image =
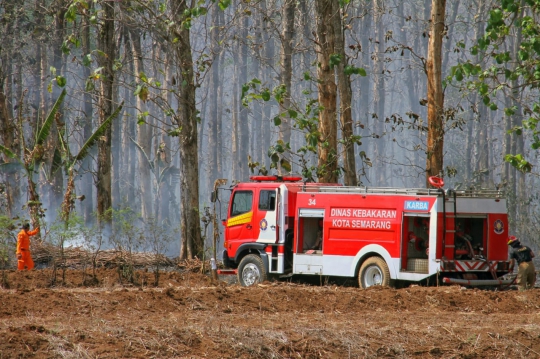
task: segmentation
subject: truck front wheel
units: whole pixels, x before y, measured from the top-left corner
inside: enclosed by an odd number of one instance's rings
[[[253,254],[249,254],[243,258],[240,262],[238,269],[238,280],[242,286],[251,286],[262,282],[266,280],[267,276],[263,263],[262,259],[258,256]]]
[[[389,269],[386,263],[382,258],[378,257],[371,257],[366,260],[362,265],[359,272],[358,279],[360,288],[366,289],[371,286],[377,285],[388,286],[391,284]]]

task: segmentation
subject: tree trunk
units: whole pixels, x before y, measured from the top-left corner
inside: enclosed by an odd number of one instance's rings
[[[99,120],[101,125],[113,112],[113,89],[114,75],[113,64],[115,57],[115,45],[114,40],[115,20],[115,15],[114,2],[104,1],[101,4],[103,12],[98,37],[98,47],[101,52],[98,56],[98,63],[103,69],[103,77],[100,83],[100,87],[98,103],[99,109]],[[112,208],[112,185],[111,166],[112,162],[111,149],[112,128],[109,126],[98,145],[98,154],[97,191],[97,212],[101,219],[107,211]],[[109,223],[110,218],[104,220]]]
[[[151,176],[151,168],[147,158],[151,160],[152,156],[152,152],[151,148],[152,142],[150,125],[146,123],[137,125],[137,142],[143,151],[137,151],[138,175],[139,173],[141,200],[141,214],[142,218],[147,218],[152,217],[152,199],[153,179]],[[145,71],[142,59],[141,42],[141,35],[140,30],[131,27],[129,32],[130,36],[133,56],[133,60],[136,79]],[[138,115],[144,114],[147,110],[146,102],[138,95],[136,98],[136,106],[138,111]]]
[[[358,184],[356,173],[355,158],[355,142],[352,137],[353,135],[352,105],[352,94],[350,76],[345,73],[345,67],[348,63],[348,59],[345,50],[345,42],[344,25],[342,19],[341,9],[338,6],[333,17],[334,21],[333,25],[335,33],[335,53],[340,55],[341,60],[339,64],[336,68],[337,73],[340,105],[340,115],[342,131],[343,147],[344,157],[343,155],[344,181],[344,185],[355,186]]]
[[[266,63],[262,57],[263,45],[263,34],[266,24],[264,20],[266,12],[265,3],[261,1],[261,6],[263,9],[254,16],[253,23],[254,32],[253,39],[253,45],[251,46],[252,54],[252,59],[250,62],[250,70],[251,76],[260,79],[262,83],[266,83],[264,77],[264,68]],[[262,139],[265,137],[271,137],[266,134],[264,136],[261,131],[262,125],[264,120],[263,115],[263,107],[271,107],[261,101],[254,101],[250,107],[251,111],[250,115],[252,123],[251,134],[252,138]],[[264,157],[265,159],[264,151],[261,150],[263,146],[262,141],[250,141],[250,153],[253,162],[257,162],[260,164],[259,171],[264,165]]]
[[[238,107],[234,108],[239,112],[239,142],[240,146],[238,149],[239,173],[242,180],[248,180],[249,172],[247,164],[250,145],[250,127],[249,110],[239,102]],[[248,37],[249,17],[245,15],[242,20],[240,35],[241,40],[239,46],[239,86],[241,87],[248,82],[248,53],[249,49],[245,42]],[[240,7],[245,9],[245,5],[240,5]]]
[[[199,173],[198,167],[197,126],[197,116],[195,98],[196,88],[193,70],[193,63],[190,39],[190,30],[182,26],[179,20],[175,31],[178,41],[173,45],[173,49],[177,66],[178,85],[177,90],[178,108],[174,119],[181,130],[179,135],[181,176],[181,210],[182,220],[181,224],[182,246],[179,259],[192,258],[196,256],[202,257],[204,246],[202,242],[199,215],[199,185],[198,181]],[[180,20],[188,6],[184,1],[180,1],[173,8],[175,19]]]
[[[94,201],[93,190],[94,186],[92,174],[93,170],[93,162],[91,156],[86,156],[81,165],[81,184],[79,193],[85,196],[85,200],[82,203],[82,211],[84,219],[87,224],[91,223],[94,209]],[[93,132],[93,97],[91,92],[85,91],[83,95],[83,114],[84,118],[83,131],[83,138],[90,138]],[[85,55],[90,54],[92,50],[90,36],[90,22],[87,16],[83,16],[82,19],[82,50]],[[83,75],[85,80],[88,80],[91,73],[89,65],[82,68]]]
[[[443,164],[444,127],[443,118],[444,95],[442,87],[442,44],[443,34],[445,30],[445,14],[446,0],[432,0],[431,18],[427,62],[427,75],[428,121],[427,148],[426,173],[426,185],[429,185],[428,177],[433,176],[439,176],[444,171]]]
[[[170,199],[171,198],[170,193],[172,190],[171,185],[171,181],[172,175],[169,175],[173,171],[169,171],[169,174],[165,177],[163,182],[159,188],[160,190],[160,196],[158,205],[160,206],[159,215],[157,218],[159,223],[171,223],[169,207]],[[169,166],[173,166],[171,159],[171,137],[163,133],[162,136],[160,146],[160,150],[159,155],[160,157],[158,162],[161,164],[160,168]]]
[[[239,111],[241,87],[239,77],[239,66],[240,58],[239,51],[240,45],[237,43],[232,45],[234,50],[232,57],[234,62],[232,78],[232,84],[233,92],[232,96],[231,131],[231,150],[232,172],[233,180],[242,180],[241,173],[240,175],[241,169],[240,151],[241,144]]]
[[[285,113],[290,109],[291,103],[292,66],[292,55],[293,49],[292,44],[294,32],[295,8],[296,0],[285,0],[283,6],[282,14],[283,24],[283,30],[281,36],[281,52],[280,56],[281,68],[281,72],[280,77],[281,81],[281,85],[285,87],[285,93],[283,98],[279,105],[280,109],[280,113]],[[291,121],[290,116],[286,115],[282,118],[279,134],[279,139],[285,144],[290,143],[291,139]],[[290,155],[286,152],[282,155],[283,160],[290,163]],[[278,166],[278,173],[281,175],[286,174],[280,163]]]
[[[0,134],[3,146],[15,153],[20,153],[21,148],[17,138],[16,128],[11,109],[11,79],[14,38],[17,34],[14,34],[14,21],[6,21],[2,33],[7,35],[4,41],[4,46],[0,46]],[[7,207],[7,214],[10,218],[15,215],[14,206],[18,200],[17,181],[18,174],[15,172],[12,174],[6,174],[5,178]],[[10,19],[13,16],[14,4],[11,0],[5,3],[5,16]],[[0,154],[0,162],[8,162],[11,160]]]
[[[370,129],[368,124],[369,120],[369,108],[372,97],[370,89],[371,76],[360,77],[356,82],[357,90],[354,103],[357,121],[359,125],[355,134],[362,136],[362,143],[364,149],[371,151],[372,138],[370,136]],[[369,13],[373,10],[373,1],[367,0],[362,0],[358,5],[355,16],[359,18],[358,25],[356,32],[364,34],[359,41],[360,48],[358,50],[360,51],[359,56],[360,66],[367,68],[370,66],[370,34],[372,21],[372,17]],[[366,176],[366,166],[363,159],[359,156],[356,164],[360,168],[359,179]],[[370,156],[372,154],[365,154]]]
[[[65,36],[65,18],[66,8],[64,0],[57,0],[55,3],[55,17],[54,15],[55,30],[54,37],[52,42],[53,46],[53,65],[56,70],[57,75],[63,76],[64,72],[64,58],[61,47]],[[49,204],[50,202],[50,208],[59,208],[64,194],[64,178],[63,171],[59,170],[53,174]],[[53,126],[48,141],[50,141],[50,148],[55,149],[59,147],[57,126]],[[64,106],[63,102],[58,110],[56,119],[57,123],[65,123],[64,110]],[[62,91],[56,83],[53,87],[53,99],[57,99]],[[48,160],[48,164],[52,165],[54,154],[54,149]]]
[[[272,136],[271,135],[273,131],[273,123],[271,119],[272,113],[272,106],[263,106],[262,112],[261,134],[263,134],[260,143],[261,148],[259,149],[261,158],[264,159],[264,162],[267,169],[270,169],[270,159],[268,156],[268,151],[271,145]],[[268,31],[263,31],[262,34],[263,41],[266,45],[263,52],[265,59],[274,59],[276,50],[275,41]],[[272,83],[272,74],[262,66],[260,66],[260,75],[263,80],[263,83]],[[265,26],[270,26],[266,23],[265,21]]]
[[[36,0],[33,15],[35,19],[35,29],[33,32],[32,40],[36,42],[36,50],[33,80],[34,84],[33,93],[34,104],[37,106],[32,113],[29,125],[33,130],[29,138],[35,139],[36,134],[35,132],[40,126],[46,115],[46,99],[47,95],[45,79],[49,70],[48,66],[46,47],[44,42],[46,27],[43,13],[45,5],[44,0]],[[39,179],[42,174],[37,168],[32,168],[27,178],[28,188],[28,204],[33,203],[28,207],[31,218],[31,222],[33,226],[38,226],[40,215],[39,210],[42,206],[43,197],[46,199],[49,191],[44,191],[44,197],[40,195]],[[19,129],[21,136],[24,136],[24,128],[21,122]],[[28,148],[23,144],[23,152]],[[31,147],[35,146],[34,140],[32,140]],[[45,157],[49,153],[44,153]],[[31,160],[25,162],[29,164]]]
[[[512,184],[514,188],[514,192],[516,197],[516,208],[515,215],[516,225],[524,220],[524,214],[527,213],[528,207],[528,203],[530,196],[526,194],[525,181],[525,175],[512,166],[513,178]],[[513,105],[516,107],[515,114],[511,116],[511,128],[522,126],[523,120],[523,106],[521,105],[522,91],[521,84],[516,79],[511,81],[510,87],[512,90],[510,97]],[[511,139],[511,147],[513,155],[525,153],[524,136],[512,134]],[[515,35],[513,53],[516,55],[521,47],[523,36],[521,27],[518,27],[516,37]],[[521,0],[521,10],[515,22],[519,22],[524,16],[525,1]],[[514,63],[512,71],[516,71],[517,64]]]
[[[373,61],[373,110],[372,121],[373,119],[374,144],[373,148],[375,161],[374,166],[374,171],[375,185],[380,186],[386,186],[387,177],[386,172],[388,166],[386,159],[385,116],[385,68],[384,64],[385,52],[385,36],[383,20],[385,2],[382,0],[377,0],[373,2],[373,23],[375,31],[374,52],[372,57]]]
[[[122,151],[121,144],[121,122],[115,120],[110,124],[111,132],[111,208],[119,209],[122,201],[120,197],[120,186],[123,182],[123,174],[120,170],[121,162],[121,155]],[[115,78],[113,82],[112,93],[112,104],[117,104],[110,109],[114,112],[119,102],[119,84],[118,79],[115,74]],[[119,47],[123,40],[123,37],[128,37],[127,31],[119,31],[118,36],[112,41]],[[118,115],[121,119],[124,113],[122,109]]]
[[[465,181],[470,182],[474,174],[479,174],[479,171],[483,171],[483,169],[487,169],[486,164],[487,158],[484,159],[484,164],[479,163],[479,156],[472,155],[476,145],[478,145],[477,151],[481,155],[480,144],[481,141],[477,141],[481,133],[482,122],[487,122],[488,118],[485,105],[482,103],[481,98],[477,92],[472,95],[472,105],[471,107],[474,121],[472,120],[468,121],[465,126],[466,134],[464,144],[464,156],[465,160],[463,177]],[[474,38],[478,38],[483,30],[483,26],[485,19],[485,1],[482,0],[477,3],[478,8],[475,15],[476,25],[474,28]],[[479,64],[482,60],[484,56],[484,52],[481,50],[475,58],[475,63]]]
[[[454,42],[453,40],[456,28],[455,24],[457,16],[459,13],[459,9],[460,1],[454,1],[456,2],[451,2],[449,10],[447,33],[445,35],[447,39],[446,45],[444,48],[444,57],[442,63],[442,69],[444,70],[448,68],[449,57],[452,52],[452,48],[451,47]],[[468,11],[466,23],[469,23],[471,13]],[[480,17],[475,19],[479,25],[484,23],[479,21]],[[483,16],[484,12],[477,11],[477,14],[480,14],[480,16]],[[476,40],[479,37],[475,37]]]
[[[420,107],[420,100],[424,97],[425,89],[425,81],[418,81],[418,71],[413,71],[413,60],[411,56],[411,51],[404,49],[402,58],[403,64],[405,68],[402,85],[407,89],[407,96],[411,112],[416,115],[418,120],[422,118],[423,108]],[[422,145],[421,137],[423,132],[419,127],[412,127],[417,129],[417,132],[412,132],[408,142],[409,146],[413,151],[410,161],[415,164],[419,164],[425,160],[421,156],[420,146]],[[398,15],[400,19],[400,27],[405,28],[407,23],[405,20],[409,14],[405,12],[404,2],[400,2],[398,6]],[[403,30],[399,36],[401,43],[405,46],[414,41],[409,36],[409,32]],[[416,176],[409,181],[411,187],[419,187],[424,185],[425,181],[423,172],[420,181],[418,178],[418,172]],[[410,9],[411,13],[414,13],[414,9]],[[419,120],[416,124],[420,125]]]
[[[209,82],[209,89],[210,93],[209,100],[208,122],[209,132],[208,144],[209,150],[209,159],[208,163],[209,169],[208,174],[211,180],[208,183],[208,190],[211,190],[211,183],[222,174],[221,163],[221,133],[220,129],[221,121],[221,114],[219,110],[220,96],[221,88],[220,84],[221,52],[220,39],[218,30],[221,25],[220,19],[222,11],[216,8],[212,8],[212,29],[210,33],[211,49],[213,57],[211,72]]]
[[[318,148],[318,176],[319,182],[332,183],[337,183],[338,178],[337,171],[337,126],[336,113],[337,87],[335,82],[334,71],[330,63],[330,57],[333,53],[335,48],[335,43],[332,17],[336,12],[334,6],[338,4],[332,0],[315,0],[316,13],[317,41],[317,51],[318,97],[319,103],[322,108],[319,113],[319,128],[320,136]]]

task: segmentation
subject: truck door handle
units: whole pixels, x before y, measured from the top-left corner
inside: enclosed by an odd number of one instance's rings
[[[252,229],[252,228],[251,224],[247,224],[249,225],[246,225],[247,230],[248,229]]]

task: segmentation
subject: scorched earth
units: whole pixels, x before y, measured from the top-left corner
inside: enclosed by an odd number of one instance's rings
[[[337,284],[319,277],[315,282],[267,282],[247,289],[224,281],[212,282],[209,276],[186,270],[173,270],[162,273],[157,287],[153,286],[154,276],[151,271],[139,271],[136,285],[119,284],[117,270],[101,269],[93,286],[82,285],[83,271],[67,270],[64,286],[50,287],[51,269],[42,269],[29,272],[5,271],[3,277],[4,289],[0,289],[0,358],[341,358],[540,358],[540,292],[538,288],[524,292],[508,288],[503,291],[468,289],[457,286],[427,287],[414,286],[402,289],[375,287],[363,290],[348,282]]]

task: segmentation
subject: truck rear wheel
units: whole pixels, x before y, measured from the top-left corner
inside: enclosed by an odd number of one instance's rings
[[[359,272],[358,277],[359,284],[360,288],[366,289],[371,286],[377,285],[386,286],[390,286],[391,283],[389,269],[386,263],[382,258],[378,257],[371,257],[366,260],[362,265]]]
[[[238,269],[238,280],[242,286],[251,286],[263,282],[267,279],[267,274],[264,267],[262,259],[258,256],[253,254],[249,254],[243,258],[240,262]]]

